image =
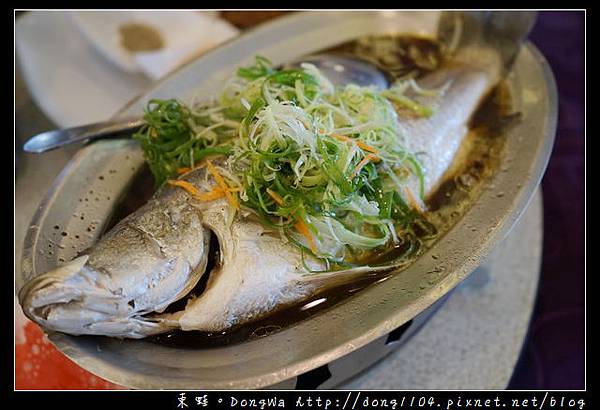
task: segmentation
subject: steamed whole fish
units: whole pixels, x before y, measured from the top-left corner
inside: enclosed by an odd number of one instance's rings
[[[326,269],[326,263],[321,259],[301,251],[299,247],[281,238],[275,230],[268,229],[250,212],[240,212],[230,221],[230,203],[224,198],[208,201],[199,201],[180,187],[165,185],[155,195],[149,203],[119,223],[84,255],[50,272],[41,275],[27,283],[18,294],[26,316],[46,328],[76,335],[89,334],[139,338],[175,329],[217,331],[252,320],[287,304],[299,301],[322,289],[334,286],[368,272],[390,269],[394,266],[364,266],[321,274],[312,273]],[[445,91],[436,101],[436,111],[429,118],[399,117],[400,128],[411,151],[422,153],[425,197],[433,193],[444,179],[467,132],[469,119],[484,97],[498,82],[498,74],[487,67],[456,63],[423,79],[420,84],[438,88],[447,83]],[[219,182],[204,168],[199,168],[180,177],[201,192],[208,192]],[[184,297],[203,275],[210,275],[206,288],[201,295],[189,301],[183,310],[173,313],[162,313],[168,305]],[[212,272],[205,272],[211,231],[218,237],[221,259]]]
[[[321,271],[325,266],[317,259],[302,255],[295,246],[283,242],[251,217],[240,216],[230,225],[226,222],[229,204],[223,199],[201,204],[180,188],[166,185],[144,206],[121,221],[85,254],[52,271],[32,279],[18,293],[24,312],[29,318],[48,329],[78,335],[85,334],[140,338],[174,329],[213,331],[223,329],[268,312],[279,306],[305,298],[315,291],[370,271],[391,269],[389,267],[361,267],[338,272],[331,276],[310,275],[305,266]],[[211,274],[205,292],[187,305],[184,311],[171,314],[159,314],[170,304],[184,297],[197,283],[203,274]],[[220,245],[221,260],[213,272],[205,272],[211,231],[216,234]],[[183,179],[199,187],[210,185],[211,179],[203,168],[186,175]]]

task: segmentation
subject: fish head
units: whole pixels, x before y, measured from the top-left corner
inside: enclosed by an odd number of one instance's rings
[[[86,334],[97,334],[120,337],[141,338],[149,335],[166,331],[172,327],[168,321],[145,316],[148,311],[135,305],[137,300],[147,298],[151,295],[139,295],[135,298],[127,291],[115,292],[92,278],[95,274],[88,264],[89,256],[85,254],[68,263],[33,279],[24,285],[19,294],[20,303],[26,316],[46,329],[77,335]],[[164,299],[171,301],[176,295],[163,295]]]
[[[123,308],[117,299],[109,293],[96,286],[90,281],[86,281],[82,272],[87,269],[85,265],[89,258],[88,254],[79,257],[68,263],[33,279],[24,285],[19,294],[19,299],[25,315],[35,322],[48,329],[70,333],[81,334],[86,329],[96,324],[119,320],[119,310]],[[114,312],[108,312],[111,307]]]
[[[44,328],[76,335],[84,334],[134,338],[140,338],[170,330],[178,326],[167,314],[160,315],[170,304],[186,296],[204,274],[207,262],[210,234],[202,225],[196,210],[189,208],[184,202],[168,207],[160,201],[143,208],[117,225],[84,255],[80,256],[65,264],[32,279],[23,286],[19,293],[19,299],[25,315]]]

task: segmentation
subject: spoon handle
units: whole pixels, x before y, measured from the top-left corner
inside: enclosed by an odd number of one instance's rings
[[[132,118],[130,117],[107,121],[70,128],[43,132],[32,137],[24,144],[23,148],[25,152],[34,153],[41,153],[75,143],[94,139],[118,137],[133,133],[142,127],[144,121],[140,118]]]

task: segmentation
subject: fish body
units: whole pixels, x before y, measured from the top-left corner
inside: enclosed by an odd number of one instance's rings
[[[374,267],[366,266],[337,271],[329,275],[313,274],[327,268],[324,262],[300,251],[298,247],[287,241],[282,241],[277,232],[269,231],[251,215],[237,217],[230,226],[226,222],[228,204],[224,199],[205,204],[202,210],[204,224],[217,236],[220,246],[221,260],[210,274],[206,289],[199,297],[190,301],[184,310],[164,319],[172,323],[173,319],[182,330],[219,331],[264,315],[280,307],[299,301],[318,291],[352,279],[367,272],[390,269],[390,267]],[[194,180],[194,175],[187,180]]]
[[[73,334],[94,334],[135,338],[151,335],[173,329],[217,331],[252,320],[287,304],[299,301],[319,290],[373,271],[391,268],[366,266],[325,274],[312,274],[326,268],[321,260],[312,257],[267,229],[251,215],[240,214],[230,222],[228,218],[228,203],[223,199],[200,203],[179,187],[165,185],[149,203],[119,223],[92,248],[88,254],[34,279],[22,289],[19,296],[26,315],[44,327]],[[443,180],[467,132],[469,119],[483,98],[496,83],[497,77],[486,70],[463,65],[443,69],[422,81],[422,85],[450,84],[437,103],[436,112],[429,118],[400,118],[400,125],[410,151],[422,153],[425,173],[425,196],[430,195]],[[183,310],[173,313],[161,313],[171,303],[185,296],[205,273],[210,275],[204,293],[189,301]],[[215,184],[205,169],[196,169],[181,178],[203,192]],[[220,260],[211,272],[205,272],[211,230],[217,236],[220,249]]]
[[[212,272],[206,289],[198,298],[190,302],[178,320],[182,330],[197,330],[216,331],[253,318],[272,310],[278,305],[290,303],[310,295],[314,287],[303,282],[303,275],[308,274],[303,262],[303,256],[295,246],[283,242],[275,233],[266,231],[261,223],[250,217],[239,217],[228,227],[226,221],[228,203],[224,199],[209,204],[202,212],[204,224],[217,235],[220,246],[221,261]],[[308,257],[316,269],[322,268],[315,259]]]
[[[491,91],[494,78],[488,71],[476,70],[458,66],[445,69],[431,75],[420,82],[421,86],[433,88],[439,87],[448,82],[449,86],[437,108],[429,118],[409,118],[399,123],[403,134],[411,137],[406,139],[406,146],[410,152],[423,153],[419,158],[424,169],[424,185],[426,197],[435,192],[440,183],[444,181],[444,176],[453,163],[455,157],[468,130],[468,123],[472,113],[476,110],[483,97]]]

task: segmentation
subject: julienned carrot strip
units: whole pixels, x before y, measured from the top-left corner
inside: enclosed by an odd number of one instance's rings
[[[306,238],[309,244],[311,250],[315,255],[317,251],[317,249],[316,244],[314,239],[310,232],[309,228],[308,227],[303,220],[299,218],[295,224],[294,225],[295,229]]]
[[[353,139],[349,137],[340,134],[334,133],[331,134],[331,136],[341,141],[345,142],[349,142],[356,143],[358,147],[359,147],[364,150],[370,152],[375,153],[375,154],[379,152],[376,148],[370,146],[361,141]]]
[[[180,167],[179,169],[178,167],[176,171],[178,175],[181,175],[186,173],[192,171],[192,168],[188,167]]]
[[[215,179],[217,183],[221,188],[224,192],[230,205],[235,209],[239,209],[239,205],[236,196],[232,194],[232,193],[229,187],[210,160],[206,162],[209,171]]]
[[[184,189],[191,194],[195,196],[197,196],[201,195],[201,191],[200,191],[192,184],[186,181],[180,180],[168,180],[167,182],[171,185],[180,187]]]
[[[188,167],[182,167],[177,169],[176,172],[180,175],[184,174],[193,170],[205,167],[207,165],[206,160],[206,158],[203,159],[195,163],[192,168]],[[223,154],[215,154],[212,156],[218,156]]]
[[[268,188],[267,187],[266,191],[277,204],[282,205],[284,202],[282,198],[275,192]]]
[[[368,145],[358,140],[357,145],[364,150],[365,150],[376,154],[380,152],[375,148]]]
[[[351,174],[349,179],[353,179],[360,171],[369,161],[376,161],[380,160],[380,158],[373,154],[368,154],[363,158],[355,168]]]
[[[216,187],[210,191],[206,192],[202,192],[198,190],[195,186],[188,182],[180,180],[169,180],[168,183],[173,186],[177,186],[182,188],[191,194],[197,199],[201,201],[211,201],[225,196],[225,192],[219,187]]]
[[[198,198],[203,201],[209,201],[218,199],[226,196],[225,192],[219,187],[215,187],[214,189],[205,193],[199,194]]]
[[[298,218],[294,226],[296,230],[306,238],[309,244],[311,251],[316,254],[317,250],[316,244],[314,239],[310,232],[309,228],[306,224],[302,219]],[[273,200],[281,206],[284,202],[283,198],[275,192],[268,188],[267,187],[266,191]]]
[[[351,142],[354,141],[350,138],[346,136],[339,134],[335,133],[331,133],[330,136],[343,142]]]

